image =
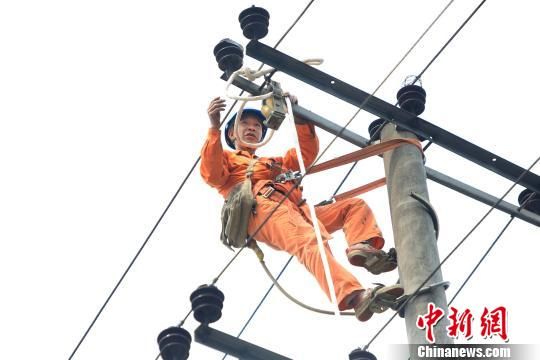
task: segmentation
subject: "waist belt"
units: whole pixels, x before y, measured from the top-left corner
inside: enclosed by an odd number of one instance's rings
[[[261,188],[257,194],[260,195],[265,198],[273,200],[277,202],[281,202],[286,196],[286,194],[280,190],[276,189],[272,185],[268,184]],[[300,201],[295,205],[300,206],[305,202],[305,199],[300,199]],[[288,200],[292,201],[289,194]]]

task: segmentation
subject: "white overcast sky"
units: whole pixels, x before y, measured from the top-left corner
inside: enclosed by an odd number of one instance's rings
[[[208,100],[225,92],[211,49],[226,36],[246,45],[236,17],[251,1],[5,1],[0,4],[0,154],[0,268],[2,291],[0,298],[0,359],[67,359],[197,157],[209,124],[206,114]],[[526,168],[540,155],[537,105],[540,80],[538,42],[540,30],[537,1],[489,1],[422,78],[429,97],[423,118]],[[158,351],[155,337],[162,329],[178,323],[190,309],[189,295],[198,285],[211,282],[232,255],[219,241],[221,197],[201,180],[197,168],[127,277],[76,354],[75,359],[154,359]],[[296,58],[323,57],[326,62],[319,68],[370,93],[375,88],[448,1],[339,1],[317,0],[279,48]],[[510,343],[538,344],[536,280],[540,233],[536,227],[516,219],[454,304],[461,310],[468,308],[479,317],[484,307],[508,307]],[[366,343],[390,315],[390,311],[362,324],[350,318],[317,315],[295,306],[274,290],[245,333],[243,338],[295,359],[347,359],[348,352]],[[252,253],[242,254],[216,285],[226,294],[223,318],[212,326],[236,335],[270,284]],[[462,0],[456,1],[438,23],[377,94],[392,104],[403,77],[420,71],[479,2]],[[445,256],[489,207],[429,181],[430,198],[441,220],[440,255]],[[427,152],[427,165],[494,195],[501,196],[512,183],[433,144]],[[450,298],[509,217],[496,211],[442,269],[451,286],[446,295]],[[301,105],[339,124],[346,124],[356,108],[282,74],[275,75],[284,88],[298,95]],[[282,279],[283,285],[303,301],[319,307],[332,308],[311,276],[295,260]],[[263,1],[254,3],[270,11],[270,33],[263,41],[272,46],[305,6],[307,1]],[[348,168],[343,167],[305,180],[306,195],[317,202],[330,196]],[[390,246],[394,244],[386,192],[384,187],[364,196],[374,211]],[[398,318],[369,348],[382,360],[392,344],[406,343],[404,322]],[[370,159],[359,165],[344,188],[357,186],[384,175],[381,159]],[[290,128],[285,127],[271,143],[260,150],[260,154],[280,154],[292,145]],[[395,281],[397,273],[376,277],[362,269],[349,267],[362,283]],[[193,342],[190,359],[221,359],[220,353]],[[364,136],[374,116],[362,112],[349,127]],[[277,273],[289,256],[266,249],[268,266]],[[346,265],[344,237],[338,232],[332,242],[335,256]],[[332,146],[325,159],[356,149],[340,140]],[[522,187],[518,186],[506,199],[515,204]],[[333,138],[319,130],[322,147]],[[198,324],[191,317],[184,326],[192,332]],[[244,63],[254,68],[259,64],[247,57]],[[476,328],[474,342],[483,342]]]

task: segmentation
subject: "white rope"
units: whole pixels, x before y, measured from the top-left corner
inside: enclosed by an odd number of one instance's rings
[[[272,96],[272,91],[267,92],[269,93],[253,96],[240,96],[229,94],[229,87],[237,76],[241,75],[245,76],[248,80],[252,81],[274,71],[274,69],[270,68],[258,71],[253,70],[247,67],[244,67],[232,73],[227,82],[225,90],[225,96],[230,99],[240,101],[240,106],[235,119],[240,119],[245,105],[249,101],[262,101]],[[233,128],[233,134],[235,135],[237,143],[241,146],[255,149],[265,145],[270,141],[274,134],[274,130],[270,128],[270,132],[266,138],[266,139],[261,142],[255,143],[244,142],[241,138],[238,125],[240,121],[235,121]],[[309,58],[302,61],[309,65],[319,65],[323,63],[323,58]],[[292,108],[288,111],[292,114]]]
[[[246,96],[244,97],[230,94],[228,89],[238,75],[244,75],[248,80],[252,81],[273,71],[272,68],[259,71],[252,70],[247,67],[244,67],[232,73],[227,82],[225,90],[225,96],[231,99],[240,101],[240,106],[235,119],[240,119],[245,106],[248,101],[257,101],[266,99],[272,96],[272,91],[268,92],[268,93],[255,96]],[[252,148],[257,148],[263,146],[269,142],[273,136],[274,130],[271,128],[267,138],[261,142],[255,143],[251,143],[242,141],[239,130],[239,121],[234,121],[233,132],[237,142],[240,146]]]
[[[229,86],[233,83],[235,78],[239,75],[245,76],[248,80],[252,81],[269,73],[270,73],[276,70],[272,68],[265,69],[258,71],[253,70],[248,67],[244,67],[232,73],[226,84],[225,92],[225,96],[231,99],[241,101],[254,101],[267,99],[271,96],[272,92],[267,92],[269,93],[253,96],[240,96],[234,95],[229,93]],[[309,58],[302,61],[305,63],[309,65],[320,65],[325,61],[321,58]]]
[[[309,209],[315,234],[317,239],[318,247],[326,278],[327,284],[333,305],[335,306],[335,315],[339,317],[340,313],[336,296],[333,282],[330,271],[328,260],[322,238],[320,228],[314,207],[306,198],[306,203]],[[287,118],[288,117],[293,129],[295,147],[300,170],[302,174],[306,174],[306,170],[301,151],[298,137],[298,133],[297,133],[292,110],[292,105],[289,97],[285,98],[287,104],[288,110]]]
[[[234,72],[229,78],[226,85],[225,92],[225,96],[230,99],[247,102],[248,101],[254,101],[263,100],[268,98],[273,95],[271,91],[265,94],[258,95],[254,96],[240,96],[234,95],[229,93],[229,88],[230,86],[238,75],[244,75],[248,80],[252,81],[274,70],[272,68],[264,70],[259,71],[255,71],[245,67]]]
[[[325,61],[321,58],[310,58],[303,60],[303,62],[308,65],[320,65]]]

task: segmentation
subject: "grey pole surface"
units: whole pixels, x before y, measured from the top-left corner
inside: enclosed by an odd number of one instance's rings
[[[429,201],[426,179],[426,173],[421,152],[413,145],[406,144],[384,154],[384,162],[390,206],[394,237],[398,259],[398,264],[400,280],[405,290],[405,294],[412,294],[425,280],[440,263],[432,218],[421,203],[410,195],[414,193]],[[452,339],[447,336],[446,328],[448,324],[448,306],[443,286],[438,286],[425,294],[417,296],[406,305],[405,314],[405,319],[409,344],[428,344],[425,329],[419,329],[416,324],[418,317],[427,314],[429,302],[433,303],[444,311],[444,315],[434,328],[435,344],[453,344]],[[417,138],[411,132],[397,131],[395,125],[390,123],[385,126],[381,133],[382,141],[394,138]],[[424,286],[443,281],[442,274],[439,269]],[[418,359],[418,355],[411,346],[410,359]]]

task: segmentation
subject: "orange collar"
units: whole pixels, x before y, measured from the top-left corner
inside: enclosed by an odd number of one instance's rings
[[[243,150],[236,150],[233,152],[237,155],[242,155],[246,156],[250,158],[258,158],[258,156],[254,154],[253,155],[247,151]]]

